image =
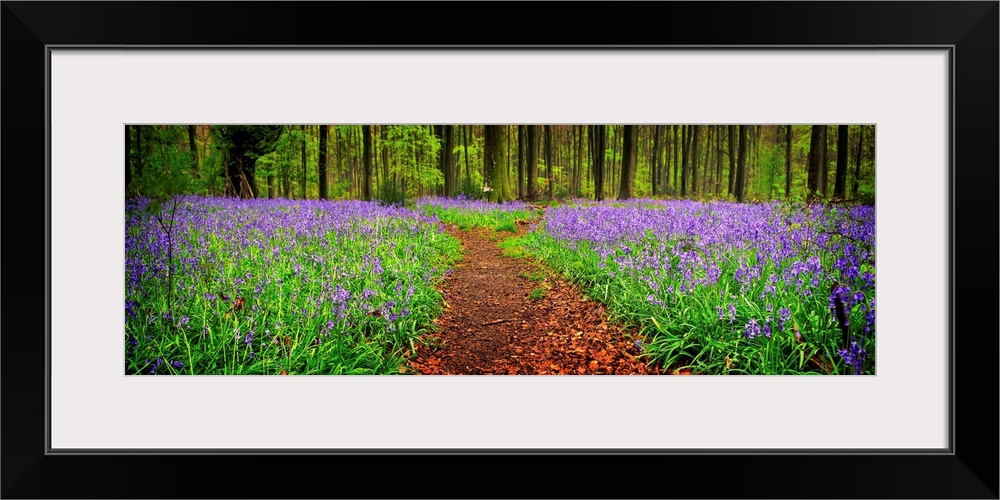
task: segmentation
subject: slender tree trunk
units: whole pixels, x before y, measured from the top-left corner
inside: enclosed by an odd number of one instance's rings
[[[574,197],[580,197],[581,192],[582,166],[582,126],[573,126],[573,130],[575,139],[576,151],[575,167],[573,179],[573,185],[572,192]]]
[[[698,137],[699,129],[699,125],[694,125],[691,130],[692,152],[692,158],[690,167],[691,173],[691,195],[697,195],[698,191],[698,179],[697,174],[699,158],[699,141]]]
[[[747,153],[746,134],[746,126],[740,124],[739,129],[739,149],[737,161],[736,184],[735,191],[735,195],[738,202],[743,202],[744,198],[745,176],[745,166]]]
[[[363,162],[364,166],[363,179],[363,198],[366,200],[372,200],[372,148],[372,134],[371,125],[362,125],[363,143]]]
[[[821,165],[823,157],[823,125],[812,125],[810,141],[810,150],[808,156],[807,199],[811,201],[820,196],[821,183],[820,178],[822,171]]]
[[[462,126],[463,137],[464,157],[465,161],[466,179],[471,188],[472,180],[469,165],[468,140],[469,140],[468,136],[471,126]]]
[[[684,125],[682,129],[681,139],[683,144],[681,176],[680,193],[681,197],[687,197],[687,179],[689,175],[690,161],[690,126]]]
[[[737,133],[737,127],[733,125],[729,125],[727,138],[729,163],[728,182],[728,189],[727,194],[734,195],[736,172],[736,167],[737,163],[734,140]]]
[[[189,147],[193,162],[192,166],[196,176],[197,176],[198,166],[199,165],[198,152],[195,139],[196,135],[195,125],[189,125],[185,128],[187,128],[189,143]]]
[[[517,177],[518,187],[517,191],[519,199],[524,199],[525,195],[524,173],[525,169],[525,144],[526,126],[522,125],[517,126],[518,134],[517,145],[518,149],[517,166]]]
[[[828,126],[823,124],[822,164],[820,179],[820,189],[821,197],[826,198],[828,194],[828,184],[829,168],[828,151],[829,147],[828,132]]]
[[[722,144],[723,126],[718,126],[716,130],[716,170],[714,182],[714,187],[713,192],[716,197],[720,194],[722,178],[722,159],[723,155]]]
[[[837,159],[836,174],[835,181],[834,198],[842,200],[845,196],[846,181],[847,173],[848,151],[848,125],[838,125]]]
[[[300,129],[302,133],[301,150],[301,165],[302,163],[300,182],[300,194],[303,199],[307,198],[306,193],[306,182],[307,160],[307,143],[306,126],[301,124]]]
[[[546,169],[548,180],[547,184],[548,198],[553,200],[554,196],[553,183],[554,183],[553,166],[552,141],[552,130],[550,125],[544,125],[544,135],[545,139],[544,144],[544,150]]]
[[[132,159],[131,142],[132,126],[126,124],[125,129],[125,180],[126,196],[128,196],[128,190],[132,182]]]
[[[528,148],[526,173],[527,181],[527,195],[529,200],[534,201],[538,200],[537,171],[538,150],[539,142],[539,125],[528,125],[528,141],[527,148]]]
[[[143,164],[142,163],[143,156],[142,143],[142,126],[135,126],[136,138],[136,160],[135,177],[141,177]]]
[[[785,139],[786,137],[785,152],[786,167],[785,178],[785,198],[790,197],[792,181],[792,137],[793,139],[792,125],[787,125],[786,128]]]
[[[855,169],[852,190],[852,195],[855,199],[858,195],[862,160],[862,147],[864,136],[864,125],[860,125],[858,128],[858,142],[857,153],[855,159]]]
[[[606,146],[606,126],[602,125],[592,125],[589,130],[590,140],[590,146],[594,183],[594,190],[595,200],[599,201],[603,200],[603,185],[604,165]]]
[[[660,153],[661,155],[660,141],[661,125],[655,125],[653,129],[653,148],[651,160],[651,186],[652,194],[655,198],[659,193],[659,186],[661,173],[660,170]]]
[[[624,125],[623,132],[622,165],[618,199],[623,200],[631,198],[633,195],[634,182],[636,173],[637,151],[636,131],[634,125]]]
[[[679,187],[678,180],[678,172],[680,165],[680,154],[682,150],[681,143],[679,142],[678,129],[678,125],[672,125],[673,139],[672,145],[673,153],[672,175],[673,179],[672,184],[673,191],[676,195]]]
[[[511,130],[509,125],[505,126],[504,133],[506,137],[506,147],[505,151],[506,161],[506,167],[507,173],[506,178],[509,180],[511,177],[511,163],[510,159],[511,155],[510,153],[511,145]]]
[[[442,132],[444,137],[442,150],[441,152],[443,161],[442,166],[445,184],[445,197],[453,197],[455,194],[454,160],[452,140],[453,132],[453,125],[444,125]]]
[[[319,125],[319,146],[318,171],[319,193],[319,199],[324,200],[328,199],[327,159],[327,147],[328,125]]]

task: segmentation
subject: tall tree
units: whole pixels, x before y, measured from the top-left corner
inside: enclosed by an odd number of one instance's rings
[[[683,149],[678,141],[678,125],[671,125],[672,130],[673,140],[672,146],[673,150],[672,185],[675,194],[677,191],[678,185],[678,172],[680,164],[680,151]]]
[[[728,134],[727,138],[729,163],[728,188],[727,193],[731,195],[734,193],[736,175],[736,163],[737,165],[734,140],[737,133],[736,125],[728,125]]]
[[[603,188],[604,166],[607,133],[606,126],[602,125],[593,125],[589,126],[590,146],[594,184],[594,192],[595,200],[599,201],[603,200]]]
[[[319,125],[319,149],[318,168],[319,198],[322,200],[328,200],[328,194],[327,161],[327,147],[328,125]]]
[[[583,126],[573,126],[576,136],[576,167],[574,173],[572,196],[579,197],[581,193],[582,170],[583,132]]]
[[[189,143],[189,147],[192,158],[193,164],[193,169],[196,176],[199,164],[198,153],[195,139],[196,135],[195,125],[188,125],[187,128]]]
[[[371,125],[362,125],[363,145],[363,191],[362,195],[365,200],[372,200],[372,169],[373,141]]]
[[[525,147],[526,125],[520,125],[517,127],[518,133],[518,137],[517,141],[518,147],[517,167],[518,171],[517,174],[518,190],[517,188],[518,198],[525,198],[525,182],[524,178],[525,162]]]
[[[822,173],[823,147],[823,125],[813,125],[811,130],[810,145],[810,149],[808,155],[807,197],[810,201],[820,196],[820,192],[821,184],[820,177]]]
[[[853,197],[857,197],[859,188],[862,154],[862,147],[864,136],[864,124],[858,127],[858,142],[857,153],[855,157],[855,169],[852,190]]]
[[[716,133],[716,163],[717,161],[716,170],[714,194],[717,196],[720,194],[722,178],[722,161],[723,153],[721,140],[722,138],[722,127],[718,126]]]
[[[469,140],[468,136],[471,129],[471,125],[469,126],[462,126],[462,134],[463,140],[464,154],[466,177],[466,181],[470,187],[472,185],[472,181],[469,164],[468,140]]]
[[[255,197],[255,166],[258,158],[272,150],[282,130],[282,126],[232,125],[214,127],[213,132],[223,148],[226,158],[224,176],[232,181],[227,183],[226,196],[238,196],[242,198],[250,198]]]
[[[837,159],[836,174],[835,181],[834,198],[841,199],[845,198],[845,193],[847,172],[848,150],[848,125],[838,125]]]
[[[695,196],[698,192],[698,179],[697,175],[699,156],[699,144],[698,140],[699,126],[693,124],[691,132],[692,149],[691,172],[691,194]]]
[[[141,177],[142,170],[143,164],[142,160],[143,156],[142,141],[142,126],[135,126],[136,142],[136,166],[134,174],[137,177]],[[859,149],[860,152],[860,146]]]
[[[506,153],[504,130],[506,126],[494,125],[485,125],[484,130],[484,168],[489,180],[488,184],[489,188],[488,195],[490,201],[497,202],[509,201],[513,199],[509,185],[507,171],[504,164]]]
[[[526,177],[527,177],[527,195],[529,200],[534,201],[538,199],[537,169],[539,138],[539,125],[528,125]]]
[[[623,136],[623,146],[622,167],[618,199],[623,200],[628,199],[632,197],[636,173],[637,153],[637,146],[635,125],[624,125]]]
[[[785,161],[786,165],[785,180],[785,197],[790,197],[792,181],[792,125],[786,125],[785,136],[786,141],[785,148]]]
[[[131,142],[132,126],[126,124],[125,129],[125,186],[127,191],[132,182],[132,147]]]
[[[745,125],[739,125],[739,149],[737,161],[735,195],[738,202],[743,202],[745,193],[746,162],[747,150],[747,134]]]
[[[554,192],[553,187],[554,181],[553,168],[552,137],[552,129],[551,125],[544,125],[544,137],[545,135],[544,149],[546,169],[548,180],[547,184],[548,198],[550,199],[554,199]]]
[[[829,142],[828,131],[829,127],[823,124],[822,164],[820,176],[820,189],[821,197],[826,198],[828,194],[829,160],[828,157]]]
[[[661,125],[655,125],[653,129],[653,141],[652,154],[650,163],[651,167],[651,186],[652,194],[655,198],[659,193],[660,173],[660,157],[661,153],[660,146],[660,141]]]
[[[301,125],[301,162],[302,164],[300,182],[300,193],[302,198],[306,199],[306,183],[307,161],[307,131],[305,125]]]
[[[444,125],[442,128],[442,148],[440,153],[441,157],[441,167],[444,178],[444,196],[449,197],[454,196],[456,188],[455,181],[453,146],[452,143],[453,129],[453,125]]]

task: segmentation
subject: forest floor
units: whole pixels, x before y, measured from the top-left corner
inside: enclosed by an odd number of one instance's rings
[[[420,345],[410,360],[411,371],[423,374],[656,374],[660,371],[638,359],[639,350],[633,340],[618,326],[608,323],[603,305],[586,297],[577,287],[560,279],[539,263],[529,258],[515,259],[504,255],[497,243],[513,234],[485,228],[475,228],[463,231],[450,224],[447,230],[462,242],[463,248],[462,260],[445,279],[441,289],[445,302],[445,311],[435,322],[439,330],[428,336],[426,345]],[[527,223],[518,225],[520,236],[532,228]]]

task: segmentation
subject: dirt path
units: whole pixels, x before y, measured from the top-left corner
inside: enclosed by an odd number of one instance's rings
[[[447,309],[436,322],[440,330],[429,337],[430,346],[419,346],[409,365],[414,371],[424,374],[636,374],[657,373],[656,369],[637,359],[638,347],[619,328],[606,322],[603,305],[585,298],[576,287],[545,273],[544,268],[528,259],[514,259],[504,256],[497,243],[511,234],[480,228],[464,231],[449,226],[448,231],[462,242],[464,251],[462,259],[441,287]],[[528,228],[520,225],[522,235]]]

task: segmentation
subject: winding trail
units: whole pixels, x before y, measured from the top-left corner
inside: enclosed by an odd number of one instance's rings
[[[439,330],[428,337],[427,345],[419,345],[409,364],[413,371],[423,374],[648,374],[660,372],[636,357],[639,351],[633,340],[615,325],[607,323],[603,304],[588,299],[574,286],[548,273],[544,267],[530,259],[515,259],[505,256],[497,243],[511,234],[478,227],[464,232],[449,224],[447,230],[462,242],[463,248],[462,260],[445,280],[441,289],[446,304],[444,313],[435,322]],[[519,224],[520,235],[531,229],[525,224]]]

